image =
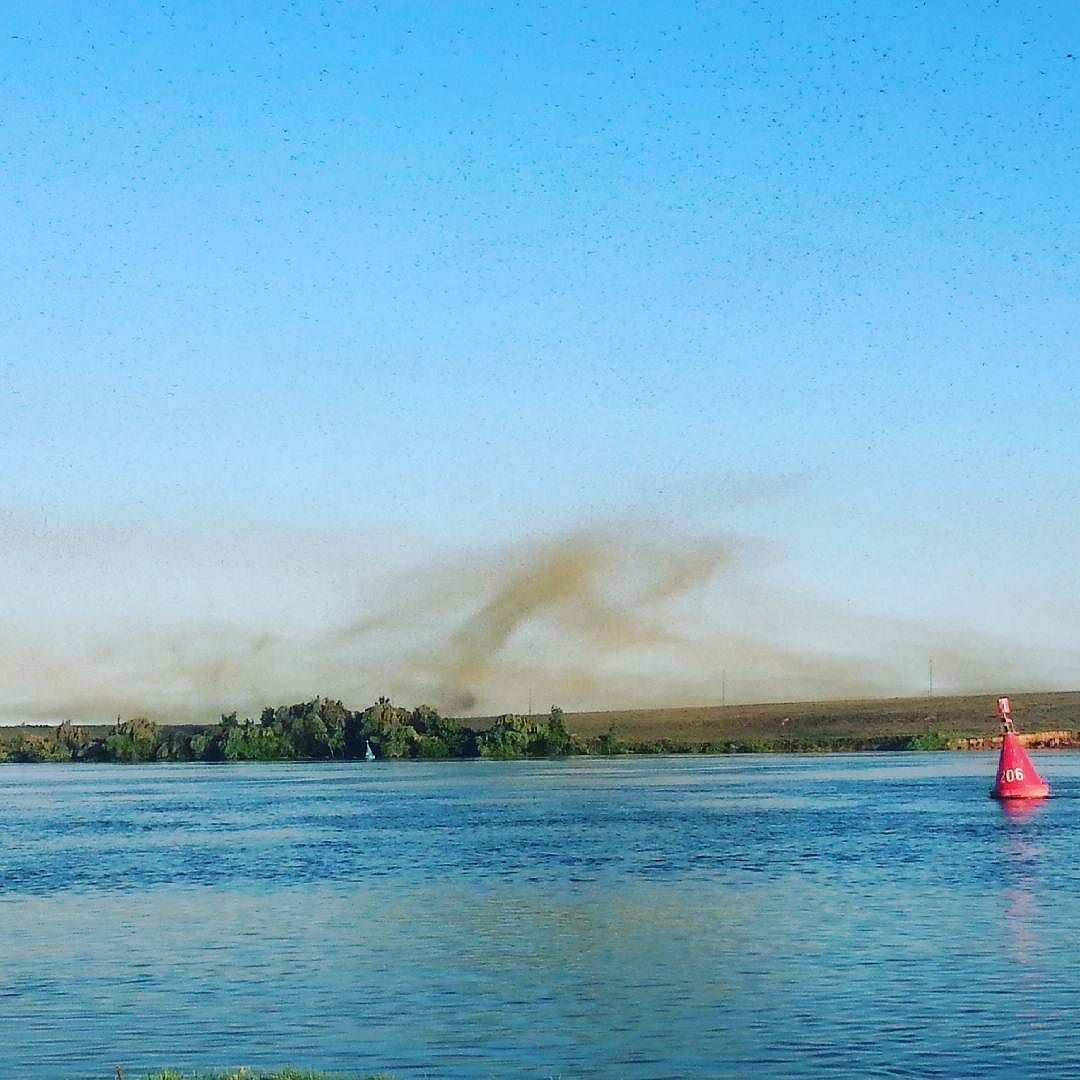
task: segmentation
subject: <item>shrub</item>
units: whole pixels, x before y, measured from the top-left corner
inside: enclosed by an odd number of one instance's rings
[[[910,750],[921,751],[938,751],[950,749],[951,741],[949,737],[939,732],[928,732],[910,737],[908,741],[906,748]]]

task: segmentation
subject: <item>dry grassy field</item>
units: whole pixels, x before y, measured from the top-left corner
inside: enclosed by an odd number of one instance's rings
[[[723,749],[725,743],[745,749],[782,749],[845,748],[898,748],[891,741],[921,736],[936,736],[937,744],[920,748],[937,749],[945,739],[954,748],[980,748],[980,744],[962,740],[991,740],[1000,732],[994,693],[972,695],[824,701],[576,712],[566,714],[566,726],[572,734],[591,741],[610,734],[621,749],[644,749],[663,740],[690,749]],[[1017,728],[1023,734],[1047,733],[1046,738],[1032,740],[1031,745],[1080,746],[1080,691],[1011,694]],[[0,744],[25,735],[40,738],[50,736],[52,728],[41,726],[0,728]],[[462,722],[478,731],[491,727],[495,717],[469,718]],[[104,738],[113,728],[91,724],[83,729],[91,736]],[[184,725],[182,731],[202,731],[199,725]]]
[[[583,736],[596,736],[612,730],[619,739],[642,741],[666,738],[701,742],[744,741],[750,739],[804,739],[916,735],[932,732],[951,737],[983,737],[995,735],[999,729],[995,695],[991,694],[976,695],[693,707],[662,709],[637,709],[568,713],[566,719],[568,730]],[[1080,730],[1080,691],[1011,694],[1017,728],[1022,732]]]

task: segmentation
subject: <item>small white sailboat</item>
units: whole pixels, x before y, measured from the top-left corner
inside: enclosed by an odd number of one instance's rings
[[[369,740],[366,740],[366,749],[364,757],[365,761],[371,761],[375,760],[375,754],[372,748]]]

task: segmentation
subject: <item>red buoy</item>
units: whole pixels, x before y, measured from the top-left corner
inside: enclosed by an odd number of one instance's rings
[[[1007,697],[999,699],[998,705],[1003,724],[1003,740],[995,782],[991,792],[992,797],[1002,799],[1037,799],[1047,797],[1051,788],[1040,776],[1031,762],[1014,729],[1011,717],[1011,705]]]

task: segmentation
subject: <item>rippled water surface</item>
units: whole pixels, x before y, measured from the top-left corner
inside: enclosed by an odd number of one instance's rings
[[[0,768],[0,1077],[106,1079],[122,1061],[129,1077],[154,1067],[303,1064],[334,1070],[388,1070],[401,1077],[984,1076],[1077,1075],[1080,1062],[1080,754],[1062,753],[1036,759],[1055,790],[1051,800],[1015,813],[986,798],[996,762],[992,755],[891,755],[573,760],[567,762],[222,766],[7,766]]]

